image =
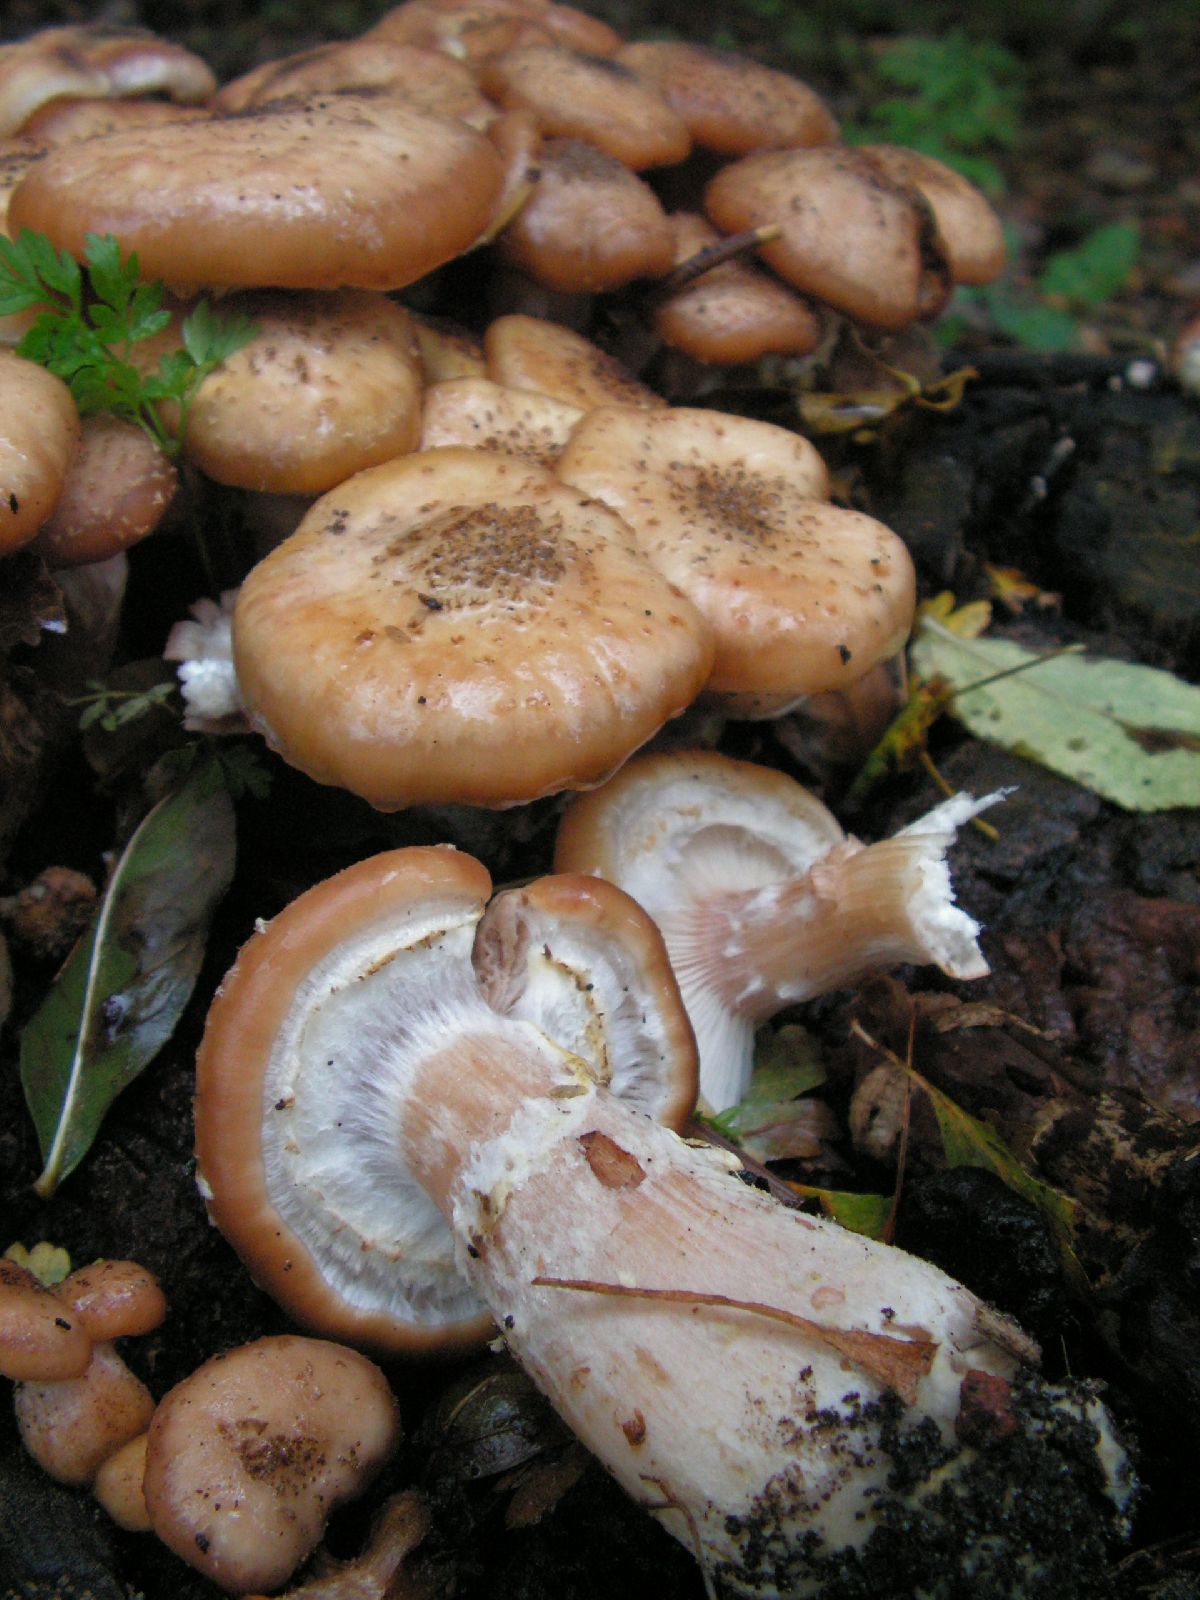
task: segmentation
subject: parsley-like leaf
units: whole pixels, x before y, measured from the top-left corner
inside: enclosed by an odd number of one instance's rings
[[[156,373],[143,373],[129,357],[133,345],[163,331],[170,323],[162,281],[142,282],[136,252],[122,259],[119,242],[110,235],[87,234],[85,241],[86,276],[69,252],[56,250],[46,236],[24,229],[14,241],[0,236],[0,317],[35,308],[39,313],[17,346],[17,354],[42,365],[66,381],[82,414],[109,411],[141,426],[172,459],[180,454],[190,408],[199,385],[222,361],[249,342],[257,331],[245,315],[220,316],[201,300],[181,324],[182,348],[161,358]],[[160,406],[171,401],[177,409],[173,428],[166,425]]]

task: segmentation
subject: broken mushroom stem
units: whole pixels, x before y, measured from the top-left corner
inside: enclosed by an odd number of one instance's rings
[[[726,1594],[812,1596],[849,1592],[828,1586],[837,1572],[869,1572],[884,1548],[912,1572],[934,1545],[962,1578],[997,1560],[1032,1572],[1054,1554],[1005,1504],[1032,1473],[1076,1497],[1073,1512],[1101,1525],[1125,1490],[1119,1469],[1101,1464],[1108,1422],[1092,1395],[1054,1396],[1025,1371],[1037,1352],[1022,1333],[934,1266],[780,1204],[740,1181],[724,1154],[690,1144],[601,1082],[584,1056],[562,1044],[567,991],[555,974],[569,966],[586,990],[588,969],[552,878],[495,897],[477,918],[471,943],[421,938],[355,979],[345,965],[331,988],[329,960],[300,985],[302,1013],[280,1027],[276,1071],[263,1085],[264,1117],[270,1117],[286,1055],[292,1127],[320,1120],[322,1165],[329,1171],[335,1139],[394,1149],[398,1173],[441,1214],[460,1274],[491,1311],[512,1351],[583,1442],[636,1500],[694,1553],[709,1581]],[[237,1004],[237,968],[219,996],[201,1057],[201,1109],[218,1076],[245,1063],[224,1012]],[[984,1460],[966,1398],[983,1383],[1026,1453]],[[258,937],[296,946],[290,910]],[[389,1182],[378,1154],[353,1161],[370,1183]],[[996,1510],[993,1526],[972,1521],[980,1503]],[[587,944],[605,938],[589,909]],[[406,852],[392,853],[389,871],[404,872]]]

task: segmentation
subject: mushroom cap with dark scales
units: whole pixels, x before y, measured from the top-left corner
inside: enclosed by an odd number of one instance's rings
[[[643,558],[622,519],[531,463],[482,451],[448,448],[408,455],[358,475],[316,502],[295,533],[251,572],[238,597],[233,630],[236,670],[252,721],[288,761],[321,782],[347,787],[381,810],[446,800],[497,807],[599,782],[694,698],[708,676],[713,651],[709,629],[688,601]]]

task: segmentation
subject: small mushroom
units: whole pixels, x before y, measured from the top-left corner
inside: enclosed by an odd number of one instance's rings
[[[363,36],[368,40],[387,39],[436,48],[472,64],[496,52],[527,43],[556,43],[596,55],[611,55],[621,43],[620,36],[604,22],[569,5],[551,4],[544,0],[407,0],[384,14]]]
[[[718,1112],[741,1101],[750,1082],[755,1028],[783,1009],[903,962],[934,963],[956,979],[977,978],[989,970],[977,943],[979,924],[954,903],[946,856],[962,823],[1001,797],[953,797],[893,837],[867,847],[849,836],[816,796],[782,773],[710,751],[653,752],[630,762],[607,784],[574,802],[563,818],[556,847],[556,870],[597,874],[625,888],[659,923],[698,1039],[703,1099]]]
[[[81,426],[76,404],[65,382],[41,366],[6,350],[0,350],[0,557],[8,554],[33,540],[61,497],[69,469],[79,448]]]
[[[708,675],[712,647],[708,628],[689,603],[637,552],[625,523],[532,463],[482,451],[447,448],[420,452],[362,472],[316,502],[296,531],[249,573],[236,602],[232,635],[237,676],[253,724],[288,761],[319,781],[346,787],[383,811],[435,800],[502,807],[601,780],[693,699]]]
[[[562,479],[611,507],[630,524],[646,557],[692,601],[714,630],[716,652],[709,690],[757,699],[758,713],[777,712],[807,695],[843,688],[902,647],[912,624],[916,580],[907,548],[891,530],[869,516],[828,503],[829,474],[809,441],[782,427],[715,411],[681,407],[650,410],[611,406],[590,411],[575,427],[556,469]]]
[[[951,289],[951,273],[930,205],[916,189],[895,179],[861,150],[843,145],[756,152],[724,166],[706,186],[703,208],[712,222],[725,233],[777,225],[779,236],[760,246],[760,256],[787,282],[868,326],[895,330],[934,316],[943,308]]]
[[[429,1036],[477,1024],[521,1029],[482,1003],[469,970],[473,935],[492,885],[484,868],[471,857],[443,848],[412,848],[371,858],[318,885],[294,902],[245,945],[211,1009],[198,1059],[196,1133],[199,1176],[210,1214],[264,1288],[305,1327],[387,1355],[452,1352],[479,1342],[489,1329],[487,1311],[459,1276],[443,1221],[407,1173],[386,1119],[373,1119],[395,1060],[389,1037]],[[492,965],[488,991],[513,1019],[552,1008],[567,1045],[592,1061],[595,1073],[653,1113],[679,1119],[690,1109],[695,1084],[692,1040],[657,931],[618,891],[583,880],[552,913],[538,897],[510,904],[503,937],[510,962]],[[442,998],[432,1014],[408,1010],[408,974],[428,966],[441,974]],[[552,960],[537,936],[552,916],[570,931]],[[357,1007],[364,1027],[353,1050],[346,1050],[342,1030]],[[379,1007],[392,1018],[380,1031]],[[603,944],[604,960],[589,954]]]
[[[837,137],[837,123],[819,96],[799,79],[745,56],[679,39],[628,42],[619,49],[614,59],[657,87],[672,108],[682,117],[696,146],[721,154],[738,156],[760,149],[828,144]]]
[[[184,443],[184,456],[217,482],[250,490],[316,496],[356,473],[417,447],[423,378],[412,322],[404,308],[377,290],[345,289],[334,291],[256,291],[229,297],[222,304],[247,316],[257,330],[254,338],[227,358],[200,384],[190,411]]]
[[[7,1257],[0,1256],[0,1374],[10,1379],[46,1381],[78,1378],[86,1371],[91,1357],[92,1340],[81,1319],[31,1271]]]
[[[953,168],[924,152],[893,144],[868,144],[859,147],[875,166],[892,179],[921,192],[931,209],[953,279],[957,284],[982,285],[993,281],[1004,267],[1006,250],[1001,221],[981,190]]]
[[[160,1325],[166,1313],[166,1299],[155,1276],[137,1262],[117,1259],[104,1259],[72,1271],[58,1286],[55,1292],[81,1320],[92,1340],[109,1340],[147,1333]]]
[[[52,570],[104,561],[135,545],[155,531],[170,507],[178,487],[178,470],[159,446],[140,425],[106,412],[96,412],[82,419],[79,449],[68,469],[59,500],[38,531],[32,546]]]
[[[121,1527],[130,1532],[146,1532],[151,1530],[151,1521],[146,1507],[143,1488],[148,1432],[141,1432],[124,1444],[101,1463],[92,1482],[92,1493],[109,1517]]]
[[[658,89],[608,57],[599,57],[546,45],[530,44],[489,56],[480,66],[480,81],[485,92],[506,109],[519,107],[533,112],[545,136],[586,140],[636,171],[683,161],[692,143],[685,122],[672,110]]]
[[[383,1373],[363,1355],[333,1343],[291,1335],[264,1338],[214,1357],[164,1395],[149,1427],[143,1485],[146,1508],[154,1533],[187,1563],[232,1594],[279,1587],[316,1546],[335,1507],[361,1493],[389,1458],[400,1438],[396,1406]]]
[[[1072,1522],[1096,1535],[1119,1519],[1132,1491],[1128,1463],[1094,1394],[1042,1385],[1028,1368],[1037,1351],[1019,1330],[929,1263],[790,1208],[738,1180],[723,1153],[695,1147],[596,1080],[586,1060],[556,1040],[565,986],[541,980],[560,958],[564,929],[555,907],[519,899],[516,914],[530,937],[513,939],[511,901],[499,896],[473,926],[473,940],[421,937],[418,918],[402,946],[383,938],[344,967],[320,956],[301,1008],[275,1035],[264,1017],[261,1043],[274,1055],[270,1093],[295,1091],[298,1120],[311,1117],[323,1165],[338,1159],[356,1167],[371,1190],[401,1192],[443,1218],[461,1274],[492,1311],[508,1345],[565,1420],[625,1489],[695,1554],[710,1582],[733,1595],[827,1595],[830,1573],[908,1570],[929,1549],[962,1587],[1040,1578],[1057,1557],[1053,1542],[1031,1545],[1019,1505],[1052,1484],[1070,1500]],[[980,1383],[986,1383],[1017,1428],[1021,1449],[984,1462],[964,1416]],[[244,1036],[223,1022],[230,982],[213,1002],[219,1024],[202,1051],[201,1083],[243,1076]],[[496,1009],[514,990],[528,1001],[521,1017]],[[293,947],[273,923],[261,937],[285,954]],[[590,959],[598,960],[606,938],[597,930]],[[571,1005],[566,1032],[578,1037]]]
[[[14,1395],[18,1431],[27,1451],[48,1475],[63,1483],[90,1484],[103,1461],[147,1428],[155,1403],[145,1384],[132,1373],[112,1343],[103,1340],[93,1345],[89,1365],[80,1377],[55,1381],[26,1381],[17,1384]]]
[[[562,293],[593,293],[613,291],[643,277],[661,277],[670,269],[673,255],[671,229],[655,192],[616,158],[581,139],[547,138],[541,152],[537,181],[533,193],[498,239],[497,248],[502,258],[526,272],[539,283]]]

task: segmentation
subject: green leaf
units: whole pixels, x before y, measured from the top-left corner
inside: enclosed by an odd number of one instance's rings
[[[938,1123],[945,1157],[950,1168],[966,1166],[989,1169],[1013,1191],[1032,1203],[1048,1221],[1067,1271],[1078,1289],[1087,1284],[1075,1251],[1074,1240],[1080,1205],[1072,1198],[1034,1177],[992,1127],[972,1116],[908,1064],[901,1065],[929,1098]]]
[[[1136,223],[1118,222],[1099,227],[1072,250],[1057,252],[1050,257],[1038,278],[1037,287],[1041,294],[1055,296],[1080,305],[1096,305],[1108,300],[1122,288],[1136,266],[1140,247],[1140,233]]]
[[[1130,811],[1148,812],[1195,805],[1200,797],[1200,690],[1163,671],[1108,658],[1068,654],[1044,658],[1005,638],[964,639],[928,620],[922,623],[909,655],[913,669],[923,680],[941,675],[956,691],[949,709],[977,736],[1051,769]],[[1002,671],[1011,674],[988,685],[979,681]]]
[[[85,256],[91,289],[102,303],[123,317],[131,295],[138,280],[138,261],[136,253],[131,252],[126,262],[122,266],[119,243],[112,235],[99,236],[90,232],[85,238]]]
[[[831,1217],[848,1230],[878,1240],[883,1239],[893,1203],[892,1196],[849,1191],[831,1190],[789,1181],[787,1187],[799,1195],[817,1200],[824,1214]]]
[[[781,1160],[797,1154],[809,1154],[812,1140],[812,1103],[802,1098],[825,1081],[826,1075],[810,1033],[801,1026],[788,1024],[776,1030],[763,1030],[756,1042],[756,1059],[751,1085],[742,1102],[708,1119],[713,1127],[759,1161]]]
[[[34,1187],[45,1198],[85,1157],[114,1098],[141,1072],[170,1037],[193,988],[202,961],[210,918],[233,877],[235,820],[227,792],[211,783],[207,762],[177,791],[156,805],[139,826],[117,862],[91,931],[83,938],[21,1037],[20,1070],[26,1099],[38,1136],[45,1166]]]

